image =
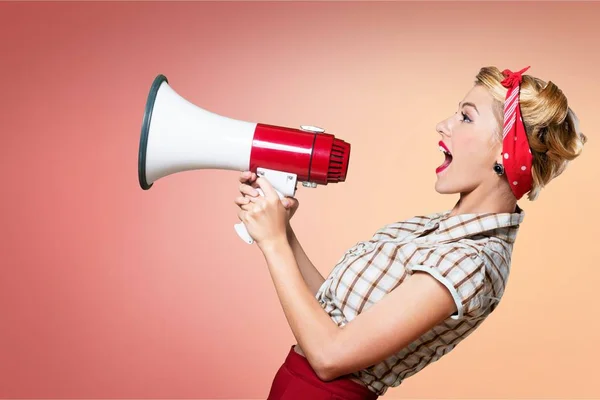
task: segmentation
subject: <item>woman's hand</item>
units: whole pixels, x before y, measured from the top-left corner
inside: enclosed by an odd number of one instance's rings
[[[264,178],[257,178],[256,174],[249,171],[243,171],[240,176],[240,191],[244,196],[237,197],[235,202],[241,209],[238,213],[238,217],[245,225],[248,232],[262,249],[264,243],[276,242],[287,238],[287,233],[289,226],[289,220],[297,208],[298,203],[295,199],[289,198],[280,199],[277,193],[270,183]],[[256,189],[260,187],[266,196],[261,196]]]
[[[257,175],[250,171],[245,171],[240,174],[239,180],[241,184],[239,189],[242,196],[240,196],[235,199],[235,203],[244,211],[248,211],[252,209],[254,204],[253,200],[261,195],[255,189],[260,186],[256,183]],[[290,230],[289,220],[292,218],[299,206],[299,202],[296,198],[290,197],[285,197],[281,201],[287,211],[288,216],[286,225],[286,230]]]

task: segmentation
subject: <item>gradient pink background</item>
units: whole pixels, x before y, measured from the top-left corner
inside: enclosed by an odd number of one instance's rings
[[[265,398],[274,375],[294,341],[259,249],[243,244],[235,233],[238,172],[205,170],[176,174],[158,181],[150,191],[141,191],[137,179],[137,154],[143,111],[150,84],[158,73],[165,74],[176,91],[202,108],[237,119],[287,126],[317,125],[353,144],[347,182],[297,191],[301,206],[292,224],[311,259],[325,276],[345,250],[387,223],[452,207],[458,197],[438,194],[434,191],[435,169],[443,161],[434,124],[455,112],[481,66],[492,65],[515,70],[531,64],[530,74],[555,82],[567,95],[590,140],[583,154],[532,203],[521,200],[526,215],[514,252],[511,279],[501,306],[477,331],[450,354],[389,392],[384,398],[600,398],[598,379],[598,237],[598,123],[600,3],[210,3],[4,3],[0,4],[0,70],[3,84],[0,99],[1,166],[3,171],[0,288],[0,398]]]

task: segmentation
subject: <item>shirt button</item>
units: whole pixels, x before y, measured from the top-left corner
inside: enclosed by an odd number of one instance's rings
[[[436,222],[430,222],[425,225],[426,230],[427,229],[431,229],[436,228],[440,225]]]

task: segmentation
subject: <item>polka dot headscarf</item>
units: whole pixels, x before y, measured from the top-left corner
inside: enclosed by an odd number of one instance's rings
[[[520,84],[522,80],[521,74],[531,67],[527,67],[517,72],[513,72],[507,69],[503,71],[504,79],[501,84],[508,89],[504,106],[503,143],[503,163],[507,179],[516,198],[519,199],[532,188],[532,175],[531,168],[533,159],[527,138],[525,128],[523,123],[519,104]]]

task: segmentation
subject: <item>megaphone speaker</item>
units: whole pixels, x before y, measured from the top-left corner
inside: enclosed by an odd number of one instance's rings
[[[243,171],[250,170],[267,179],[276,190],[280,197],[295,195],[297,181],[302,182],[305,187],[315,187],[345,181],[348,169],[351,145],[318,127],[303,124],[299,129],[233,119],[200,108],[179,95],[172,89],[165,75],[158,75],[152,84],[147,98],[142,125],[138,157],[138,180],[142,189],[149,190],[158,179],[172,174],[189,170],[212,169]],[[253,240],[242,222],[235,225],[236,232],[247,243],[252,244]]]

